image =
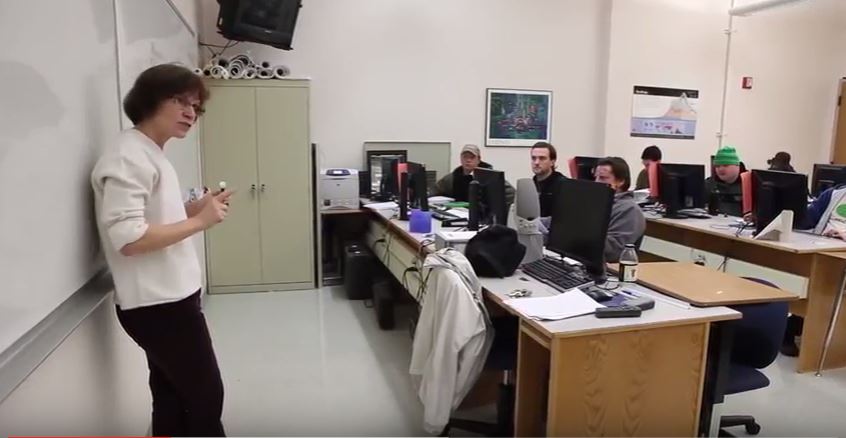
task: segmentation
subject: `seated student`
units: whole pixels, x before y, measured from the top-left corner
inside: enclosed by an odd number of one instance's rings
[[[742,210],[742,185],[740,176],[741,172],[741,164],[740,159],[734,147],[726,146],[717,151],[713,161],[716,177],[708,177],[705,182],[705,194],[708,204],[716,203],[715,209],[719,212],[731,216],[741,217],[745,214]]]
[[[481,160],[480,150],[478,146],[470,144],[466,144],[461,151],[461,165],[437,181],[434,195],[439,196],[446,196],[462,202],[468,201],[469,184],[473,179],[472,173],[476,168],[493,169],[493,166]],[[506,180],[505,188],[506,205],[511,205],[514,200],[515,190]]]
[[[805,222],[802,228],[808,229],[812,230],[815,234],[846,240],[846,185],[841,185],[829,189],[825,191],[815,200],[808,206]]]
[[[841,185],[826,190],[815,200],[808,207],[804,222],[800,228],[811,230],[816,234],[846,240],[846,185]],[[796,341],[796,336],[801,336],[804,322],[803,318],[795,315],[790,314],[784,339],[780,350],[782,354],[793,357],[798,356],[799,351]]]
[[[636,181],[635,190],[649,189],[648,169],[650,164],[661,161],[662,157],[662,152],[657,146],[652,145],[645,148],[641,157],[644,168],[640,172]]]
[[[608,184],[615,191],[614,202],[612,208],[605,246],[605,262],[613,263],[618,261],[621,254],[627,244],[636,244],[642,237],[645,231],[646,223],[644,215],[635,201],[633,192],[629,191],[631,180],[629,166],[621,157],[607,157],[598,162],[595,173],[597,182]]]
[[[767,161],[769,166],[769,170],[789,172],[795,173],[795,170],[790,163],[791,159],[791,155],[786,152],[778,152],[775,156]]]
[[[554,194],[558,183],[567,177],[556,170],[557,152],[554,146],[546,142],[538,142],[532,147],[530,152],[531,156],[532,170],[534,174],[533,180],[538,193],[540,205],[540,217],[551,217],[553,209]]]

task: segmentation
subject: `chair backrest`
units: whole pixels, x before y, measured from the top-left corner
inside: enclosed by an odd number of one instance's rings
[[[743,314],[742,320],[736,321],[734,339],[731,357],[731,362],[754,367],[760,369],[769,366],[776,358],[785,333],[789,306],[787,302],[764,303],[734,306],[732,307]],[[745,278],[749,280],[771,287],[778,288],[773,284],[764,280],[753,278]]]

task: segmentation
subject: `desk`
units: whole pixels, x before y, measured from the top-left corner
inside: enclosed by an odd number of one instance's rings
[[[798,299],[795,295],[748,280],[691,263],[671,262],[644,263],[638,267],[638,282],[642,285],[700,307],[724,306],[782,301],[792,301]]]
[[[655,308],[644,312],[641,317],[629,319],[597,319],[592,315],[551,322],[540,322],[520,317],[520,325],[515,416],[515,436],[695,436],[708,430],[710,423],[712,388],[706,388],[706,365],[712,323],[740,318],[740,313],[722,306],[704,309],[685,308],[657,300]],[[532,280],[527,283],[519,270],[517,275],[503,279],[482,279],[486,297],[504,307],[505,294],[514,289],[530,287],[535,297],[559,294],[556,290]],[[644,287],[632,285],[632,289],[647,294],[652,293]]]
[[[644,313],[642,317],[629,319],[600,319],[588,316],[553,322],[539,322],[520,317],[520,329],[515,424],[517,436],[591,436],[694,436],[708,430],[712,419],[712,403],[722,401],[716,376],[717,356],[713,354],[716,322],[740,318],[740,313],[724,307],[688,308],[657,301],[655,308]],[[409,274],[408,269],[433,248],[424,244],[431,236],[408,233],[408,222],[387,219],[374,212],[366,239],[368,244],[396,278],[405,282],[409,290],[415,290],[421,280],[417,272]],[[490,306],[514,313],[503,303],[506,294],[516,288],[531,288],[535,296],[552,295],[558,292],[525,276],[516,275],[505,279],[483,279],[486,300]],[[654,293],[641,286],[632,286],[645,293]],[[434,221],[433,233],[441,224]]]
[[[846,271],[846,242],[802,233],[793,233],[793,240],[787,243],[752,240],[747,232],[741,236],[735,236],[736,230],[727,228],[735,219],[718,217],[706,220],[694,219],[666,219],[647,214],[647,236],[777,270],[808,278],[807,298],[794,303],[791,311],[805,317],[805,321],[797,368],[799,372],[836,368],[846,366],[846,327],[842,324],[830,326],[836,298],[841,295],[843,280]],[[830,330],[832,334],[829,349],[825,349],[826,335]],[[821,366],[824,350],[827,354]]]

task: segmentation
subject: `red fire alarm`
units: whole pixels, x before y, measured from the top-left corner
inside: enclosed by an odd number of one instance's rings
[[[742,80],[742,88],[745,89],[752,89],[753,85],[753,78],[751,77],[743,77]]]

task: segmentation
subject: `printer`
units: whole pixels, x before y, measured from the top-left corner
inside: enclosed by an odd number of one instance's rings
[[[358,170],[345,168],[330,168],[321,170],[320,183],[319,191],[320,195],[319,205],[321,210],[346,209],[359,209],[359,180]]]

